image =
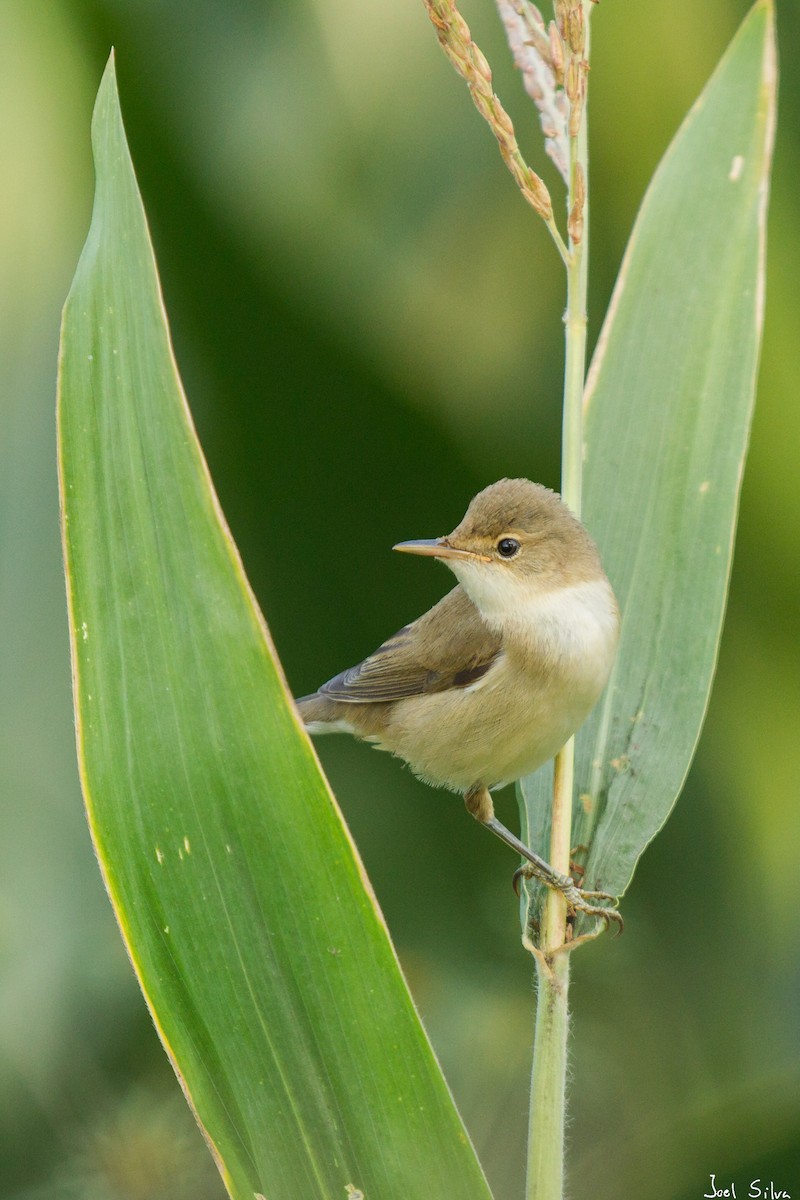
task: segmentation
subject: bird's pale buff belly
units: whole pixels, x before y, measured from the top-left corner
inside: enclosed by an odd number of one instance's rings
[[[477,785],[495,787],[529,774],[554,756],[592,709],[605,680],[598,680],[596,673],[570,667],[552,672],[543,678],[520,680],[515,668],[505,658],[474,687],[400,702],[394,705],[391,722],[376,740],[381,747],[403,757],[417,776],[432,784],[463,792]]]

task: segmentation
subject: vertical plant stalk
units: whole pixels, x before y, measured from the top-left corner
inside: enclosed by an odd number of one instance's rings
[[[577,517],[581,516],[583,441],[583,398],[586,366],[588,249],[588,144],[586,110],[586,75],[584,70],[579,93],[571,104],[570,124],[575,106],[579,106],[580,123],[570,139],[569,232],[569,260],[567,264],[567,303],[565,315],[565,373],[562,432],[562,496]],[[569,876],[574,770],[574,738],[557,755],[554,779],[553,810],[549,862],[558,870]],[[544,908],[541,947],[545,954],[551,953],[566,941],[566,901],[562,894],[549,890]],[[588,64],[588,15],[591,5],[587,3],[582,50],[584,64]]]
[[[588,71],[590,2],[583,0],[556,0],[556,17],[565,52],[565,87],[570,103],[569,128],[569,162],[567,296],[565,319],[565,375],[562,438],[562,495],[572,511],[580,518],[583,446],[583,402],[586,356],[588,259],[588,147],[586,101]],[[569,953],[566,899],[562,894],[549,889],[544,906],[537,966],[537,1004],[530,1109],[526,1199],[531,1200],[560,1200],[563,1194],[568,1020]],[[574,782],[574,739],[570,739],[555,760],[551,838],[549,860],[555,869],[569,876]]]
[[[563,950],[566,925],[566,904],[550,906],[549,901],[544,911],[541,929],[541,948],[535,955],[537,974],[537,1000],[529,1116],[526,1200],[560,1200],[563,1194],[568,1020],[568,994],[570,955]],[[569,817],[573,756],[562,751],[555,762],[554,805],[562,815]],[[556,842],[555,823],[551,846]],[[561,900],[552,890],[548,896]]]

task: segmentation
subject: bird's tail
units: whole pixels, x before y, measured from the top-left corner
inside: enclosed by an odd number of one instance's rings
[[[306,727],[312,734],[335,732],[340,729],[338,707],[335,701],[318,693],[314,693],[295,700],[295,704]]]

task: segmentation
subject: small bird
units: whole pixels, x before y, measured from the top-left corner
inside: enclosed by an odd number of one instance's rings
[[[441,559],[455,574],[459,584],[422,616],[398,631],[363,661],[332,678],[314,693],[295,701],[310,734],[344,731],[399,756],[427,783],[462,793],[469,812],[527,860],[524,872],[565,893],[570,908],[608,919],[617,915],[590,900],[613,900],[604,893],[586,892],[527,847],[496,819],[490,792],[535,771],[555,755],[589,715],[608,679],[618,644],[619,610],[594,542],[557,493],[526,479],[502,479],[476,494],[460,524],[445,538],[399,542],[394,550]]]

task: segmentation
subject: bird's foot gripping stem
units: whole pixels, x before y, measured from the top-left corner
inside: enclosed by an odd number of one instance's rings
[[[514,875],[514,889],[518,893],[520,879],[536,878],[547,886],[564,894],[570,911],[602,919],[607,927],[612,923],[616,924],[618,932],[622,932],[624,925],[623,918],[616,909],[617,898],[607,892],[586,890],[577,886],[572,878],[555,871],[543,860],[539,860],[544,869],[530,861],[518,868]],[[601,901],[604,903],[592,903],[592,901]]]
[[[602,919],[607,927],[612,923],[616,924],[620,933],[624,927],[623,919],[616,910],[617,898],[605,892],[585,890],[577,886],[573,878],[558,871],[528,847],[496,819],[490,794],[486,788],[475,788],[465,794],[466,807],[473,816],[527,861],[514,873],[514,887],[517,892],[520,878],[535,878],[548,887],[564,894],[570,911]]]

